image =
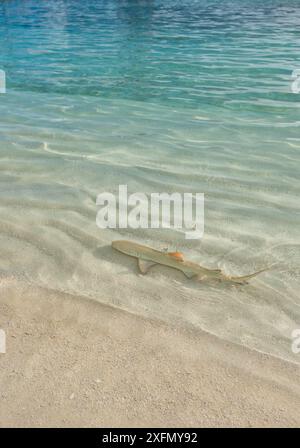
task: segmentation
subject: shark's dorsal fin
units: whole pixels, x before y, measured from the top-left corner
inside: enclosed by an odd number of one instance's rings
[[[138,265],[139,269],[142,274],[146,274],[151,267],[157,264],[157,263],[151,261],[147,261],[140,259],[138,259]]]
[[[179,261],[184,261],[183,254],[180,252],[169,252],[168,255],[174,258]]]

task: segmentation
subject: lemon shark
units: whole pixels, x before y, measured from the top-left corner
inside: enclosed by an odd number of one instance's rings
[[[112,241],[112,247],[122,253],[128,255],[137,259],[139,268],[142,274],[146,274],[151,267],[158,264],[167,266],[179,270],[185,274],[189,279],[194,278],[198,280],[211,280],[226,281],[244,285],[248,280],[262,272],[266,271],[268,269],[264,269],[254,273],[243,276],[229,276],[225,274],[219,269],[211,269],[205,268],[194,262],[185,260],[181,252],[170,252],[160,251],[144,245],[129,241],[123,240]]]

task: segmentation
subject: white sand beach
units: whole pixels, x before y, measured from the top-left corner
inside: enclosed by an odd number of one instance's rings
[[[201,331],[175,328],[158,321],[144,318],[92,301],[32,287],[28,284],[3,279],[1,283],[0,326],[7,333],[7,353],[0,355],[0,427],[86,427],[117,426],[188,427],[199,426],[220,427],[228,426],[265,427],[300,426],[300,371],[296,365],[222,340]]]

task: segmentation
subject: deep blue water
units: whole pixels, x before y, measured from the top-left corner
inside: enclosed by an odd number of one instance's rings
[[[8,72],[10,88],[29,91],[77,94],[153,102],[196,108],[208,104],[230,108],[247,108],[254,111],[260,110],[262,106],[270,110],[273,101],[284,102],[284,106],[299,102],[296,96],[290,94],[288,82],[292,70],[300,64],[299,47],[300,5],[299,1],[268,0],[263,2],[255,0],[190,0],[184,1],[152,0],[138,1],[134,0],[62,1],[18,1],[0,2],[0,64]]]

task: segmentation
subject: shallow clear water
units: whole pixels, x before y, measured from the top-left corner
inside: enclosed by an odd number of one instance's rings
[[[0,268],[3,276],[24,277],[39,285],[88,297],[138,313],[208,330],[222,337],[299,363],[299,356],[291,352],[291,332],[300,326],[300,211],[299,206],[300,96],[291,92],[291,72],[300,67],[300,2],[271,0],[166,1],[26,1],[0,1],[0,66],[7,74],[7,93],[0,96],[1,125],[0,130]],[[103,191],[117,192],[118,184],[127,184],[130,192],[205,192],[205,237],[199,242],[186,241],[182,233],[168,230],[99,230],[96,226],[96,195]],[[134,262],[112,252],[108,244],[121,236],[143,242],[159,248],[169,247],[183,250],[187,257],[209,267],[219,267],[231,274],[246,274],[270,265],[270,270],[244,287],[190,282],[171,270],[155,269],[146,277],[138,277]]]

